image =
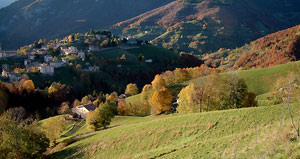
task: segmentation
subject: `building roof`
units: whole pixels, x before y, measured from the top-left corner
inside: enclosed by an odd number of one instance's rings
[[[80,108],[84,107],[89,111],[94,111],[96,108],[97,107],[93,104],[87,104],[83,105],[77,107]]]

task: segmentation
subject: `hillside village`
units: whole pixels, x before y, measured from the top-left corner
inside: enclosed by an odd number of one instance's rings
[[[68,66],[76,66],[76,62],[71,61],[75,57],[79,59],[83,62],[85,61],[87,53],[92,53],[96,51],[98,52],[117,48],[123,49],[138,48],[142,45],[149,44],[147,41],[138,40],[131,37],[117,37],[113,35],[108,31],[96,31],[96,33],[91,29],[90,32],[83,34],[79,34],[71,35],[60,40],[41,40],[32,44],[22,47],[16,51],[3,51],[0,46],[0,59],[22,59],[23,63],[17,66],[13,65],[6,64],[2,64],[2,79],[11,82],[11,83],[20,81],[22,74],[33,73],[39,73],[44,76],[54,76],[56,69]],[[84,66],[83,71],[88,72],[98,72],[100,67],[95,65],[91,65],[87,61]],[[151,59],[145,59],[145,63],[151,63],[154,61]],[[119,64],[118,67],[122,67]]]

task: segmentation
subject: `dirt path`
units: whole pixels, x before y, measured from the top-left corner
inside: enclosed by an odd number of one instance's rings
[[[81,122],[79,122],[75,124],[72,129],[63,135],[64,136],[66,137],[71,135],[77,131],[80,127]]]

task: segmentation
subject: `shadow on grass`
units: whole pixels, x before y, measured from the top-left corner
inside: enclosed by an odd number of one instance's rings
[[[81,145],[77,145],[77,146],[72,147],[61,150],[50,155],[51,158],[56,159],[74,158],[81,158],[85,155],[84,154],[83,152],[80,152],[82,146]],[[78,138],[72,138],[64,141],[62,142],[66,144],[66,147],[76,142],[78,142],[87,138],[94,136],[96,134],[86,134],[86,136]]]
[[[106,130],[108,130],[112,128],[118,127],[121,125],[115,125],[110,127],[109,127],[106,129],[101,129],[97,131],[90,132],[85,134],[73,137],[69,139],[67,139],[61,142],[61,144],[64,144],[64,147],[60,147],[62,148],[54,147],[53,149],[58,148],[56,152],[49,155],[50,158],[57,159],[63,159],[68,158],[66,159],[75,158],[81,158],[84,156],[83,152],[80,152],[81,148],[81,146],[79,145],[72,147],[69,148],[64,148],[67,147],[72,144],[91,137],[96,135],[96,133]],[[57,144],[56,146],[58,146]]]
[[[83,152],[80,152],[80,146],[78,146],[74,147],[68,148],[58,152],[54,153],[50,155],[50,158],[55,159],[66,159],[79,158],[83,158],[84,154]]]

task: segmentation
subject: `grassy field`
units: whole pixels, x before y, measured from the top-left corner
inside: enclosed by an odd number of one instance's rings
[[[266,98],[270,90],[278,78],[286,75],[293,70],[293,64],[300,64],[296,62],[273,67],[253,70],[237,71],[236,73],[242,78],[244,78],[251,91],[255,92],[258,96],[260,107],[229,110],[190,114],[174,114],[157,116],[137,117],[122,117],[118,116],[113,119],[109,129],[93,132],[88,129],[84,122],[80,123],[80,128],[75,132],[58,140],[63,142],[70,138],[74,140],[69,143],[62,149],[52,154],[51,157],[56,158],[68,159],[75,158],[87,158],[91,159],[106,158],[128,159],[137,158],[211,158],[300,158],[300,151],[295,131],[292,129],[288,110],[285,105],[270,106]],[[168,86],[172,93],[176,96],[182,87],[194,81]],[[126,99],[129,104],[140,100],[140,94]],[[295,104],[292,109],[296,112],[300,109],[300,105]],[[235,72],[230,72],[221,74],[224,76]],[[71,129],[71,124],[66,131]]]
[[[69,145],[59,152],[52,154],[52,157],[57,158],[116,158],[120,159],[124,158],[236,158],[295,158],[300,157],[300,152],[297,146],[298,143],[293,141],[294,134],[290,127],[290,123],[287,114],[287,110],[283,105],[275,106],[252,108],[233,110],[210,112],[206,113],[182,115],[178,114],[156,117],[116,117],[112,123],[111,128],[93,133]],[[77,131],[83,133],[88,132],[85,126]],[[282,111],[284,115],[282,122],[282,127],[280,127],[280,122]]]
[[[248,86],[250,91],[254,92],[257,96],[258,95],[264,94],[270,91],[274,85],[277,79],[281,77],[286,77],[290,72],[298,70],[294,68],[298,65],[300,65],[300,62],[291,62],[293,63],[289,63],[272,67],[265,68],[259,69],[236,71],[237,74],[246,81],[246,83]],[[231,74],[229,73],[224,73],[227,74]],[[232,72],[230,73],[234,73],[236,72]]]
[[[300,62],[291,62],[293,63],[289,63],[272,67],[258,69],[229,72],[223,73],[219,75],[224,76],[226,76],[230,74],[237,74],[240,78],[244,79],[249,89],[249,91],[254,92],[258,97],[259,102],[263,102],[258,104],[261,105],[266,105],[267,103],[266,97],[268,92],[272,89],[275,83],[278,78],[287,76],[290,73],[294,70],[295,66],[300,65]],[[181,89],[186,86],[190,83],[195,82],[197,82],[197,80],[201,80],[201,78],[199,78],[190,81],[178,84],[168,86],[169,90],[172,92],[173,96],[177,96]],[[139,94],[134,96],[133,96],[126,99],[126,102],[131,103],[133,103],[141,99]]]
[[[94,55],[98,57],[102,57],[108,59],[115,60],[117,58],[121,58],[123,54],[125,54],[127,59],[126,61],[128,61],[130,63],[136,63],[138,62],[138,58],[127,51],[122,49],[114,48],[116,49],[111,49],[102,51],[94,52]]]

